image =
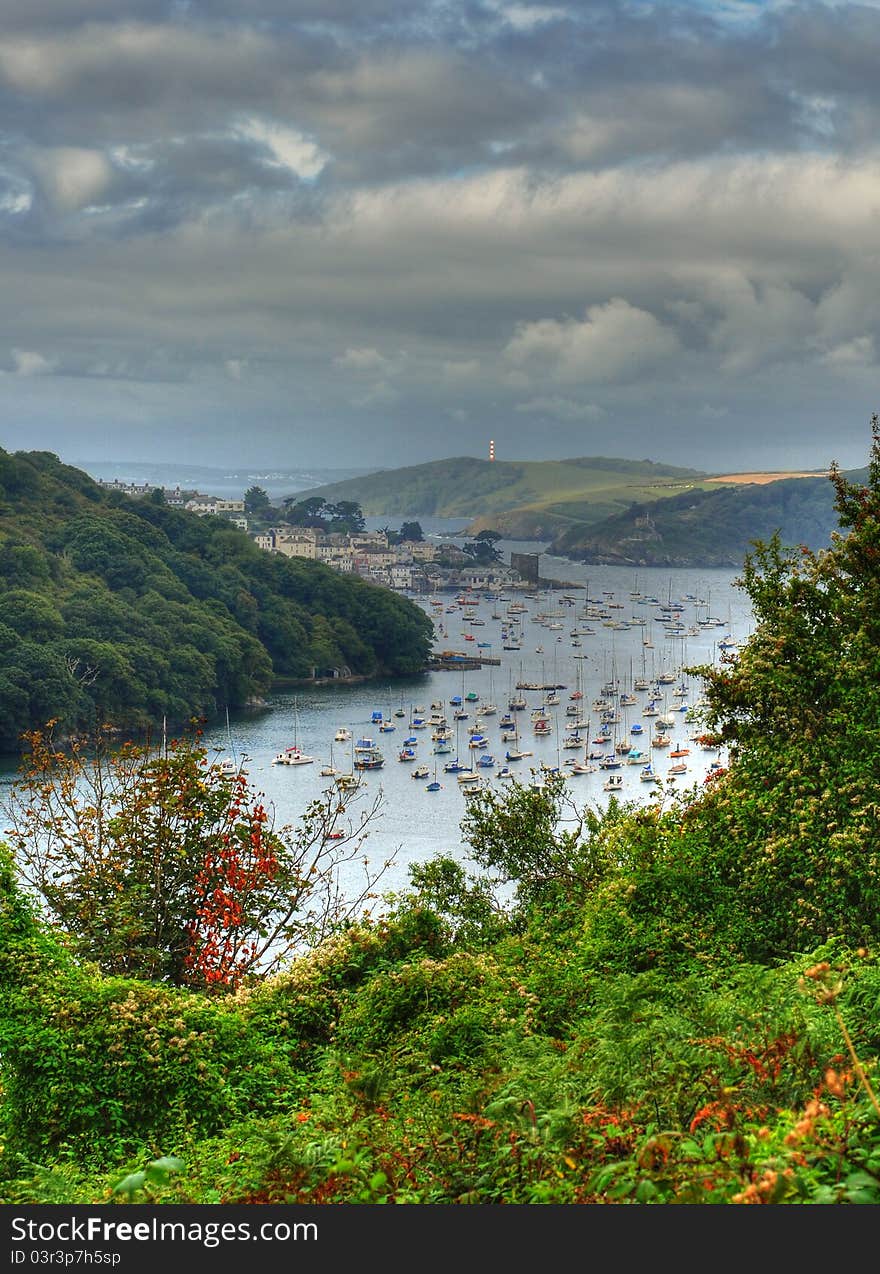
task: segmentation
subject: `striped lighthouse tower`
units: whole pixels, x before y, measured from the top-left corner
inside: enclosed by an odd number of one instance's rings
[[[489,445],[489,462],[494,461],[495,457],[495,447],[494,440],[490,440]]]

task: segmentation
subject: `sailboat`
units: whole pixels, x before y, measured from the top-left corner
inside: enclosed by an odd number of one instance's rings
[[[243,767],[244,761],[248,760],[248,756],[243,756],[240,763],[236,758],[234,745],[232,739],[230,726],[228,705],[226,711],[226,732],[231,756],[222,759],[218,764],[218,768],[221,774],[230,777],[240,773],[244,773]],[[163,720],[163,739],[165,728]]]
[[[518,727],[515,725],[514,735],[515,734],[513,749],[508,749],[505,753],[505,761],[508,762],[520,760],[526,757],[534,755],[531,751],[521,749],[519,745],[519,740]]]
[[[354,754],[352,741],[351,750],[352,757],[351,766],[347,771],[337,771],[333,777],[333,786],[337,788],[340,792],[345,792],[356,789],[360,786],[365,784],[365,780],[361,774],[355,772],[353,764]]]
[[[457,775],[457,781],[464,795],[469,795],[475,791],[479,790],[482,786],[481,776],[476,773],[474,758],[474,752],[471,755],[471,763],[469,768],[463,768]]]
[[[272,763],[287,765],[302,765],[314,763],[314,757],[303,753],[297,743],[298,725],[298,711],[296,698],[294,698],[293,712],[294,716],[294,742],[277,754]]]
[[[324,777],[333,777],[337,774],[337,770],[334,764],[333,753],[333,746],[331,741],[330,748],[330,760],[321,767],[320,774]]]
[[[589,743],[587,740],[584,744],[583,760],[573,762],[567,767],[570,773],[579,775],[595,773],[598,767],[593,762],[594,754],[589,751]]]
[[[481,715],[486,716],[495,715],[498,711],[496,703],[494,702],[493,681],[493,676],[491,666],[489,672],[489,701],[483,704],[480,709]]]
[[[461,762],[459,758],[459,740],[460,728],[456,723],[455,732],[455,750],[453,760],[445,763],[443,767],[445,773],[458,773],[462,771],[466,768]]]

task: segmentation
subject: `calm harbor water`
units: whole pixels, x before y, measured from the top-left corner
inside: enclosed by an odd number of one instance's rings
[[[476,669],[431,671],[400,682],[374,681],[351,686],[321,686],[273,694],[261,708],[239,713],[207,730],[205,740],[213,756],[243,764],[253,789],[261,794],[277,825],[298,825],[308,805],[333,787],[334,777],[321,772],[326,766],[351,773],[357,739],[370,737],[385,757],[381,770],[358,771],[361,783],[342,822],[356,829],[363,813],[380,797],[380,813],[367,824],[363,850],[373,867],[392,859],[378,886],[379,893],[409,887],[408,866],[444,854],[469,861],[460,826],[468,798],[458,775],[443,768],[456,758],[484,784],[503,791],[505,766],[521,783],[541,782],[542,767],[559,768],[577,805],[603,808],[615,794],[604,789],[610,775],[618,776],[620,800],[656,801],[673,788],[684,789],[704,781],[711,765],[725,759],[697,743],[698,724],[685,720],[685,709],[700,701],[699,679],[683,674],[684,666],[718,662],[728,642],[741,643],[750,633],[753,621],[749,600],[735,584],[736,571],[632,569],[581,565],[542,553],[543,544],[498,543],[505,562],[511,550],[540,553],[540,575],[572,584],[531,595],[511,590],[500,596],[472,593],[465,607],[453,592],[413,598],[435,621],[435,648],[499,661]],[[625,739],[643,755],[610,771],[598,762]],[[606,743],[597,742],[602,710],[593,704],[610,699],[619,716]],[[276,765],[277,754],[293,743],[315,759],[310,765]],[[441,753],[429,720],[432,710],[444,714],[451,737]],[[654,697],[656,712],[670,723],[662,732],[671,741],[663,748],[654,747],[658,717],[644,714]],[[18,763],[7,757],[0,766],[0,780],[9,799]],[[361,889],[361,869],[350,867],[340,881],[346,893]],[[502,737],[505,713],[516,723],[516,739]],[[543,709],[546,733],[535,733],[533,715]],[[660,781],[651,784],[640,777],[647,762]],[[558,703],[547,703],[544,686],[557,686]],[[482,732],[482,746],[470,748],[471,730]],[[516,748],[527,755],[507,763],[506,752]],[[573,761],[592,768],[590,772],[572,773]],[[340,728],[351,732],[351,740],[336,741]],[[639,678],[649,682],[649,690],[634,688]],[[518,696],[525,705],[515,710],[508,706]],[[477,764],[487,754],[495,764]],[[404,746],[413,758],[400,760]],[[579,746],[566,746],[576,733]],[[479,710],[494,703],[494,714]],[[635,704],[620,702],[629,693]]]
[[[252,784],[264,797],[278,824],[296,824],[306,807],[335,781],[320,771],[327,765],[350,773],[357,739],[370,737],[385,757],[382,769],[361,772],[361,789],[349,813],[353,825],[377,795],[381,796],[381,815],[370,823],[365,848],[372,865],[394,858],[380,885],[381,891],[408,887],[408,866],[443,853],[468,861],[460,826],[468,799],[457,775],[443,768],[456,758],[485,784],[503,790],[505,765],[521,782],[540,781],[542,766],[561,769],[576,802],[602,808],[613,796],[604,786],[611,773],[619,776],[621,800],[658,801],[666,791],[703,782],[712,763],[724,763],[722,754],[704,750],[694,737],[700,728],[684,715],[701,697],[698,679],[683,675],[684,666],[718,662],[727,643],[745,640],[753,622],[748,598],[734,585],[735,571],[589,568],[543,555],[540,574],[582,585],[528,596],[512,590],[497,597],[474,593],[464,607],[453,592],[413,599],[435,620],[435,648],[500,660],[477,669],[432,671],[402,682],[318,687],[271,696],[265,708],[239,714],[205,735],[210,749],[244,764]],[[643,756],[614,770],[604,769],[589,753],[607,754],[626,738]],[[593,703],[611,697],[619,717],[607,745],[596,741],[603,711]],[[438,753],[429,719],[432,709],[444,713],[451,735],[448,751]],[[315,759],[311,765],[275,765],[274,757],[293,743]],[[657,711],[669,724],[662,732],[671,742],[661,749],[651,745],[658,732],[656,717],[643,715],[653,694]],[[517,682],[557,687],[557,704],[545,704],[546,690],[517,688]],[[502,740],[502,718],[507,712],[516,723],[517,741]],[[533,717],[543,707],[548,733],[535,734]],[[596,765],[594,772],[571,774],[572,761]],[[660,782],[648,784],[640,776],[648,762]],[[471,729],[480,729],[485,744],[470,748]],[[506,764],[506,752],[517,747],[528,755]],[[334,740],[340,727],[351,732],[351,741]],[[632,689],[641,677],[649,682],[650,690]],[[426,778],[412,777],[418,765],[428,768]],[[495,714],[479,712],[488,702],[497,705]],[[487,754],[495,760],[493,766],[476,764]],[[565,746],[576,732],[582,746]],[[518,695],[527,706],[508,709]],[[399,759],[405,745],[413,759]],[[619,703],[629,693],[636,704]],[[391,729],[379,729],[378,714]]]

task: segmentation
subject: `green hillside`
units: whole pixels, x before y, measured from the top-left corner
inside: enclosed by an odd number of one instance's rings
[[[653,462],[591,457],[549,461],[490,461],[469,457],[456,457],[385,471],[297,493],[297,500],[319,497],[333,503],[343,499],[357,502],[366,516],[417,517],[422,516],[488,518],[497,526],[501,515],[517,510],[530,517],[571,516],[565,512],[575,506],[593,520],[625,507],[634,500],[655,499],[660,491],[675,492],[707,478],[698,471]]]
[[[837,526],[833,487],[827,478],[790,478],[763,484],[751,483],[691,490],[647,503],[636,504],[587,528],[582,525],[568,527],[554,537],[550,551],[584,562],[652,566],[739,567],[754,540],[769,540],[776,531],[788,545],[804,544],[814,550],[825,544]]]
[[[839,533],[817,553],[766,543],[745,559],[742,575],[756,627],[733,656],[685,671],[703,686],[691,749],[725,747],[727,766],[647,800],[598,802],[553,771],[474,792],[463,810],[460,848],[425,861],[413,823],[408,887],[380,897],[370,890],[334,908],[360,842],[327,857],[331,832],[371,821],[331,790],[296,831],[267,827],[260,797],[245,777],[230,830],[230,781],[214,771],[190,781],[200,756],[184,753],[129,773],[122,812],[103,784],[88,809],[66,765],[33,774],[11,844],[0,844],[0,1204],[9,1207],[80,1204],[128,1217],[203,1205],[217,1236],[232,1207],[257,1204],[252,1233],[274,1211],[311,1218],[333,1204],[357,1205],[352,1232],[361,1245],[368,1210],[442,1205],[444,1234],[475,1204],[516,1232],[514,1207],[543,1206],[532,1229],[546,1248],[547,1223],[584,1206],[714,1206],[754,1205],[824,1206],[812,1228],[799,1216],[790,1229],[828,1228],[829,1207],[880,1204],[880,813],[876,777],[880,760],[880,419],[875,416],[867,487],[831,471]],[[248,962],[247,945],[271,932],[299,940],[266,971]],[[582,1240],[594,1217],[579,1213],[571,1242]],[[208,1247],[201,1217],[193,1241]]]
[[[0,751],[17,752],[21,733],[57,718],[61,732],[104,724],[128,731],[167,721],[169,727],[259,698],[277,678],[296,679],[338,667],[363,676],[408,674],[423,667],[430,644],[431,622],[412,602],[360,579],[343,576],[320,563],[265,554],[244,531],[219,518],[205,517],[105,490],[85,474],[46,452],[0,452],[0,586],[4,603],[0,628]]]

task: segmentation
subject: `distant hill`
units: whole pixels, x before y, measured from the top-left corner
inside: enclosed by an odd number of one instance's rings
[[[740,567],[754,540],[768,540],[777,531],[784,546],[805,545],[814,550],[827,546],[831,533],[838,528],[833,486],[827,477],[780,479],[769,483],[749,482],[692,490],[648,503],[637,504],[590,527],[572,527],[554,537],[551,552],[587,563],[649,566]],[[847,475],[854,481],[866,481],[867,469]]]
[[[95,480],[127,482],[173,488],[177,486],[205,494],[241,498],[249,486],[260,486],[273,498],[280,498],[323,483],[338,482],[372,472],[366,468],[320,468],[259,466],[244,464],[225,468],[174,462],[142,462],[108,460],[73,463]]]
[[[331,503],[346,499],[358,503],[367,516],[417,518],[421,516],[475,518],[474,532],[488,525],[508,533],[530,538],[536,530],[548,536],[572,521],[572,510],[578,510],[577,520],[597,521],[634,503],[657,498],[661,492],[675,493],[708,479],[702,472],[658,463],[599,457],[589,457],[550,461],[491,461],[468,457],[456,457],[371,474],[298,492],[298,500],[317,496]]]

